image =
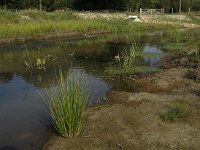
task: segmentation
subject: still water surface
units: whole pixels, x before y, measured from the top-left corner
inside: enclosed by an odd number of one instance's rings
[[[65,38],[53,40],[41,41],[35,41],[23,43],[4,45],[0,45],[0,149],[19,150],[27,149],[32,150],[40,149],[50,134],[49,129],[51,122],[47,112],[44,102],[39,94],[49,89],[50,82],[55,79],[55,72],[60,67],[65,70],[69,70],[71,68],[77,70],[83,70],[85,75],[88,77],[88,83],[90,91],[90,95],[93,99],[92,104],[104,102],[106,98],[107,92],[115,86],[115,82],[107,82],[106,76],[104,73],[104,69],[107,63],[110,62],[115,55],[127,47],[125,40],[127,38],[117,35],[105,35],[107,36],[89,37],[83,37]],[[144,36],[140,36],[143,53],[142,58],[144,64],[151,66],[157,66],[160,59],[163,53],[158,45],[152,37]],[[28,59],[36,56],[41,57],[49,56],[46,62],[46,69],[42,71],[34,71],[28,70],[24,63]]]

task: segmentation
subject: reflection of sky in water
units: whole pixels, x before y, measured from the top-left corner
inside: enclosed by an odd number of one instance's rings
[[[87,81],[88,91],[89,89],[90,99],[91,99],[90,104],[98,103],[102,101],[101,100],[105,98],[107,93],[111,86],[104,81],[99,77],[95,77],[91,75],[86,73],[83,69],[80,69],[80,67],[78,68],[73,68],[72,72],[73,71],[75,74],[79,74],[83,73],[81,74],[86,77]]]
[[[145,62],[149,65],[152,66],[156,65],[160,60],[163,55],[162,56],[163,52],[161,50],[154,46],[152,46],[148,44],[147,43],[144,47],[143,53],[144,53],[143,57]]]
[[[88,85],[90,94],[90,98],[92,99],[91,103],[94,104],[92,103],[97,103],[101,101],[104,97],[105,98],[107,93],[110,88],[110,86],[102,80],[102,79],[91,76],[88,76]]]
[[[0,146],[11,145],[15,146],[16,148],[23,149],[31,144],[37,146],[34,148],[39,148],[37,143],[41,142],[38,137],[46,135],[43,123],[40,121],[44,119],[42,116],[44,116],[45,112],[43,101],[37,92],[35,88],[31,85],[26,83],[26,81],[20,76],[14,75],[12,79],[8,82],[3,84],[0,88],[0,123],[1,121],[0,128],[0,134],[1,132],[0,141]],[[42,129],[44,130],[37,130]]]

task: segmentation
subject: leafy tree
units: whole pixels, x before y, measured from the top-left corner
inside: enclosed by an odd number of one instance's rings
[[[31,8],[32,9],[39,9],[41,8],[48,11],[53,11],[57,9],[63,9],[70,8],[78,10],[127,10],[138,11],[140,7],[141,8],[165,8],[166,12],[170,12],[173,7],[174,11],[174,12],[178,12],[180,10],[184,11],[188,11],[189,7],[195,10],[200,10],[200,0],[0,0],[0,8],[9,9],[14,9],[12,10],[18,9],[18,10]]]

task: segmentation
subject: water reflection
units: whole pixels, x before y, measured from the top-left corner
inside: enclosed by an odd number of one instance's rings
[[[164,54],[157,46],[148,44],[145,44],[143,50],[143,57],[145,62],[150,66],[154,66],[158,65],[158,63],[160,60],[164,55]]]
[[[45,112],[46,107],[38,92],[44,93],[48,90],[52,80],[55,80],[55,74],[59,67],[66,71],[70,68],[84,70],[85,75],[88,77],[88,82],[90,93],[90,97],[92,97],[92,103],[100,102],[105,98],[107,93],[112,86],[115,86],[115,82],[108,82],[104,73],[105,65],[110,62],[114,56],[127,47],[126,42],[126,36],[113,35],[115,36],[108,36],[88,38],[77,38],[42,41],[34,41],[23,44],[16,44],[0,46],[0,123],[0,147],[10,145],[17,149],[41,149],[41,147],[48,135],[48,127],[51,123],[47,113]],[[159,61],[160,57],[158,54],[163,53],[156,46],[152,46],[149,44],[144,44],[143,59],[145,64],[154,65]],[[46,63],[46,70],[43,71],[39,70],[28,70],[24,64],[24,61],[28,59],[34,59],[38,54],[42,57],[49,55],[57,59],[48,59]],[[152,38],[149,38],[141,34],[139,37],[144,40],[151,42]],[[131,34],[130,39],[138,38]],[[121,86],[123,82],[116,84]],[[74,53],[73,58],[69,55]],[[27,57],[27,50],[30,57]]]

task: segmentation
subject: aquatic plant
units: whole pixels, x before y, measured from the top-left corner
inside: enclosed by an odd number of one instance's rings
[[[162,113],[161,118],[163,118],[165,120],[173,121],[177,121],[177,120],[182,118],[186,115],[187,111],[187,107],[186,104],[182,103],[183,102],[179,102],[175,105],[176,106],[172,108],[163,114]]]
[[[198,58],[196,59],[200,58],[200,42],[196,43],[195,53],[194,51],[195,58]]]
[[[121,69],[125,68],[129,68],[133,66],[136,63],[137,59],[141,54],[141,50],[139,46],[136,42],[132,42],[134,43],[131,43],[129,48],[127,49],[126,49],[119,54],[114,57],[115,62],[120,68]]]
[[[157,68],[145,66],[136,66],[128,68],[123,68],[121,69],[117,66],[112,66],[113,65],[106,67],[106,68],[105,72],[110,75],[112,76],[121,75],[133,74],[137,74],[148,73],[153,72],[158,70]]]
[[[40,55],[40,51],[37,51],[30,56],[30,54],[28,50],[26,48],[26,57],[25,55],[26,59],[25,58],[24,63],[27,69],[30,70],[45,70],[46,68],[46,63],[49,58],[51,57],[55,58],[54,57],[50,55],[42,56]]]
[[[80,131],[83,125],[84,118],[85,116],[86,104],[88,100],[88,93],[87,86],[85,78],[82,73],[76,73],[71,71],[67,74],[64,72],[60,70],[57,79],[53,82],[57,82],[58,86],[54,84],[54,87],[51,88],[50,92],[47,92],[47,96],[44,98],[48,106],[50,115],[51,116],[54,127],[59,134],[64,137],[71,137],[77,135]]]
[[[180,32],[178,31],[178,27],[176,26],[171,30],[169,32],[170,41],[174,43],[178,43],[180,40]]]
[[[106,67],[106,68],[105,72],[109,74],[122,74],[133,73],[135,68],[136,67],[138,58],[141,56],[141,49],[138,44],[135,41],[130,44],[128,49],[126,49],[122,52],[117,54],[114,58],[114,62],[112,62],[110,66]]]

